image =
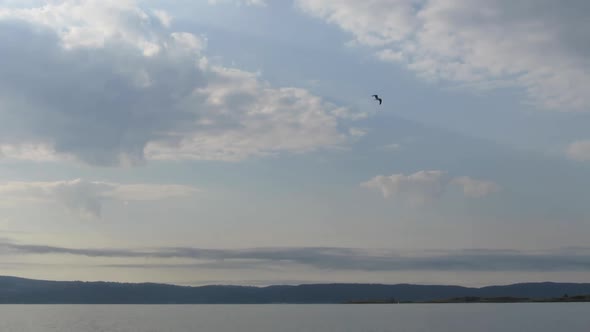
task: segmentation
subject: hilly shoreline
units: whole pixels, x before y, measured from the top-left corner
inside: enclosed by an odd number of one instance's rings
[[[461,303],[569,303],[590,302],[590,295],[579,295],[573,296],[565,295],[558,298],[528,298],[506,297],[464,297],[426,301],[398,301],[394,299],[387,301],[351,301],[345,303],[347,304],[409,304],[413,303],[420,304],[438,304]]]
[[[453,303],[496,302],[503,298],[506,302],[563,302],[586,301],[590,292],[590,283],[557,283],[553,282],[533,283],[523,283],[501,286],[491,286],[476,288],[458,286],[397,284],[393,285],[375,284],[308,284],[293,286],[280,285],[263,287],[214,285],[194,287],[152,283],[134,283],[59,281],[36,280],[4,276],[0,276],[0,303],[5,304],[255,304],[288,303],[296,304],[331,303]]]

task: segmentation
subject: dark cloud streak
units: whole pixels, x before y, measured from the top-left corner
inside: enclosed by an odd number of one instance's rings
[[[100,265],[104,267],[139,268],[198,268],[227,269],[270,268],[291,265],[300,265],[329,270],[386,271],[562,271],[590,271],[590,248],[569,248],[538,252],[507,250],[488,250],[484,249],[425,251],[414,252],[389,250],[385,251],[376,251],[346,248],[311,247],[301,248],[261,248],[226,250],[222,249],[205,249],[182,247],[162,248],[141,250],[121,249],[80,249],[41,245],[21,244],[3,241],[0,244],[0,253],[21,255],[26,254],[49,254],[83,256],[96,258],[165,259],[189,259],[197,262],[167,264],[163,263],[136,263]]]

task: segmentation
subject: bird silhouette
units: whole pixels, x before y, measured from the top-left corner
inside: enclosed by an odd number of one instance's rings
[[[377,95],[373,95],[371,96],[375,98],[375,100],[379,101],[379,105],[383,104],[382,103],[382,99]]]

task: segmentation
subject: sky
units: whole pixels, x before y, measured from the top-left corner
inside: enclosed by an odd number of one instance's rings
[[[590,132],[590,39],[590,2],[583,0],[216,0],[180,1],[148,0],[0,0],[0,267],[3,274],[37,279],[171,283],[185,285],[223,284],[252,285],[348,282],[483,285],[536,281],[586,282],[590,277]],[[381,106],[371,97],[375,93],[384,100]]]

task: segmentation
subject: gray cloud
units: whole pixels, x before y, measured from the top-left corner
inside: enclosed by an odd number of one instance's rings
[[[349,135],[345,128],[340,132],[341,109],[302,89],[272,87],[253,73],[210,65],[205,54],[206,38],[189,33],[169,30],[171,18],[165,12],[142,9],[133,0],[107,1],[87,0],[81,1],[66,0],[32,8],[0,8],[0,120],[0,157],[43,161],[70,158],[94,165],[137,165],[148,159],[168,160],[189,159],[234,161],[282,152],[303,152],[343,144]]]
[[[143,257],[143,254],[134,252],[129,250],[103,249],[77,249],[43,245],[21,244],[17,244],[5,241],[0,241],[0,247],[3,254],[65,254],[81,256],[96,257]]]
[[[134,263],[101,265],[111,267],[148,268],[208,268],[227,269],[270,268],[295,264],[308,266],[320,269],[360,271],[532,271],[590,271],[590,248],[567,248],[543,251],[491,250],[484,249],[454,250],[397,251],[393,250],[368,250],[349,248],[310,247],[302,248],[262,248],[227,250],[221,249],[206,249],[179,247],[140,250],[122,249],[75,249],[51,246],[18,244],[2,240],[0,244],[0,252],[7,254],[62,254],[92,257],[128,258],[191,259],[197,262],[181,263]]]
[[[157,138],[171,128],[182,127],[183,123],[196,120],[196,113],[181,107],[182,99],[190,95],[194,88],[204,84],[203,74],[194,67],[190,58],[169,59],[165,55],[146,57],[134,50],[110,44],[103,49],[81,49],[65,50],[60,47],[61,41],[53,31],[21,22],[0,20],[0,44],[8,46],[0,48],[0,56],[5,63],[0,70],[0,94],[2,102],[0,115],[6,120],[2,122],[2,142],[15,145],[20,142],[49,143],[57,153],[71,154],[90,164],[109,165],[120,164],[122,156],[134,163],[143,160],[143,149],[147,142]],[[142,75],[158,77],[148,87],[141,84]]]

